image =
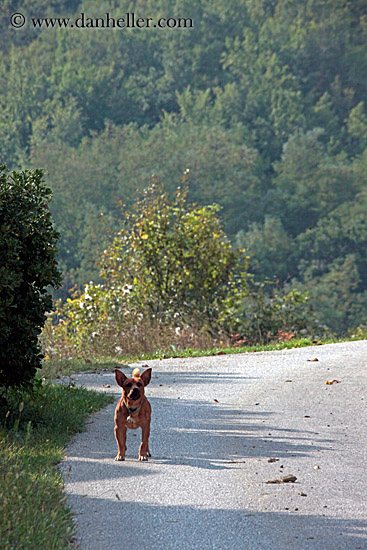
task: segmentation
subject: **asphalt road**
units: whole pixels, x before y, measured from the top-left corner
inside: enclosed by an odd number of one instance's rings
[[[82,550],[190,550],[367,549],[367,424],[366,419],[367,341],[361,341],[274,352],[151,361],[154,376],[146,391],[153,410],[150,444],[152,458],[147,462],[137,462],[140,431],[128,431],[126,462],[115,462],[116,446],[113,429],[114,404],[94,415],[86,431],[75,438],[61,467],[66,479],[65,490],[78,527],[77,543]],[[121,394],[112,373],[78,375],[78,384],[115,394],[117,400]],[[285,475],[294,475],[298,479],[293,483],[266,483]]]

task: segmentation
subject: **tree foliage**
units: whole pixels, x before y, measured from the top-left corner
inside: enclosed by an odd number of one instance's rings
[[[11,11],[23,10],[27,16],[77,16],[82,10],[90,17],[100,17],[107,12],[116,19],[133,8],[124,0],[107,0],[102,4],[96,0],[72,1],[19,0],[5,3],[0,20],[2,57],[0,61],[0,156],[11,168],[43,166],[49,173],[48,180],[54,194],[52,212],[61,235],[59,256],[66,282],[60,294],[65,298],[73,285],[99,279],[97,257],[109,241],[111,233],[119,228],[119,200],[130,208],[156,172],[171,199],[174,195],[176,183],[184,170],[190,169],[189,199],[200,206],[220,204],[224,228],[232,243],[237,242],[255,254],[251,268],[257,280],[278,278],[282,285],[295,282],[309,293],[311,306],[339,333],[366,319],[362,301],[367,288],[363,260],[365,241],[363,224],[341,232],[337,222],[342,216],[345,227],[350,227],[355,210],[366,208],[367,108],[365,94],[367,86],[367,25],[365,0],[304,0],[238,0],[203,2],[168,0],[140,0],[134,7],[135,12],[150,17],[191,17],[195,27],[183,29],[55,29],[10,29],[8,22]],[[335,292],[349,304],[343,317],[323,300],[324,281],[352,262],[357,286],[341,281]],[[314,242],[323,242],[323,247],[312,248]]]
[[[221,318],[224,301],[235,291],[235,286],[242,286],[245,290],[247,261],[240,249],[234,250],[223,230],[218,215],[218,207],[214,205],[203,207],[186,204],[187,187],[180,188],[176,191],[174,199],[170,201],[162,185],[156,182],[145,193],[143,199],[135,204],[132,211],[126,213],[122,227],[111,245],[104,253],[102,263],[102,276],[111,284],[128,289],[129,299],[139,310],[147,308],[153,316],[200,317],[214,324]]]
[[[42,171],[14,172],[10,175],[4,165],[0,167],[0,386],[26,385],[32,383],[37,368],[41,367],[42,356],[38,341],[38,337],[46,319],[45,313],[52,309],[52,301],[48,291],[49,286],[56,287],[61,283],[56,261],[56,243],[59,236],[53,225],[48,203],[51,198],[51,191],[44,185]]]
[[[75,290],[71,298],[58,307],[56,327],[48,326],[45,336],[45,345],[50,354],[72,354],[77,350],[79,354],[101,352],[111,354],[146,349],[151,352],[157,347],[177,345],[181,347],[187,347],[200,340],[202,346],[231,330],[234,321],[229,313],[247,294],[247,268],[248,258],[242,249],[234,249],[223,230],[218,214],[219,208],[215,205],[203,207],[187,203],[186,173],[182,187],[178,188],[171,200],[160,182],[156,181],[146,190],[141,199],[136,201],[130,210],[123,209],[122,227],[101,257],[101,274],[104,284],[88,283],[83,291]]]

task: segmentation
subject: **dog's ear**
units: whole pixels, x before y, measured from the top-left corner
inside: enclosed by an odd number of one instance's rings
[[[152,368],[147,368],[140,376],[144,384],[144,386],[147,386],[149,383],[151,379]]]
[[[115,375],[116,381],[119,386],[123,387],[123,383],[124,383],[127,377],[126,376],[123,372],[118,369],[115,369]]]

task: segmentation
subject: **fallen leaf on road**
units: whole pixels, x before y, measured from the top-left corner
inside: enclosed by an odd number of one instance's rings
[[[265,483],[270,484],[274,484],[289,483],[293,483],[297,480],[296,476],[292,475],[285,475],[287,476],[282,476],[282,477],[278,479],[269,480]]]
[[[335,380],[327,381],[324,383],[327,385],[331,385],[335,383],[340,383],[341,381],[334,379]]]
[[[285,475],[287,476],[283,476],[280,478],[282,483],[292,482],[292,483],[296,481],[297,480],[296,476],[292,475]]]
[[[218,403],[220,402],[216,399],[214,399],[213,402]]]
[[[318,358],[311,358],[313,359],[309,359],[306,361],[311,362],[318,362],[319,361]]]
[[[318,470],[320,469],[320,466],[316,465],[315,465],[313,469]]]
[[[104,388],[110,388],[110,385],[109,384],[105,384],[100,387]]]
[[[273,458],[269,458],[268,461],[268,463],[273,463],[279,461],[279,459]]]

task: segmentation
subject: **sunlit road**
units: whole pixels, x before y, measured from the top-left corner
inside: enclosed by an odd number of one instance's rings
[[[78,530],[76,544],[83,550],[161,550],[316,549],[367,549],[367,424],[366,419],[367,341],[272,352],[148,362],[153,368],[153,379],[145,390],[153,409],[151,437],[152,458],[147,463],[137,461],[140,430],[128,433],[126,462],[115,462],[116,446],[113,429],[114,404],[96,414],[85,432],[77,437],[67,451],[67,457],[61,466],[66,478],[65,490],[74,512]],[[79,384],[120,395],[112,373],[77,375]],[[297,476],[295,483],[266,483],[285,475]]]

